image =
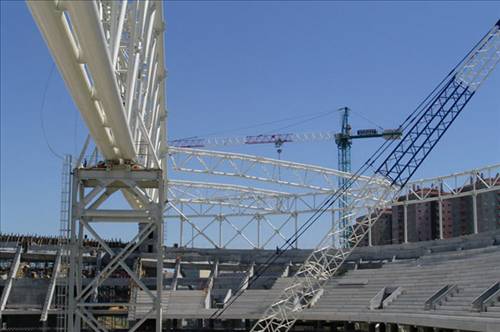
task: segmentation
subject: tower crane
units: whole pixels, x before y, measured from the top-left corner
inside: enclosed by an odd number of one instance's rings
[[[349,114],[351,111],[347,106],[339,109],[341,117],[341,131],[335,135],[335,139],[338,149],[338,170],[345,172],[350,173],[352,168],[351,157],[351,147],[353,139],[359,139],[381,137],[387,140],[393,140],[400,139],[403,133],[401,129],[387,129],[383,130],[371,129],[363,129],[357,130],[356,134],[351,134],[351,126],[349,122]],[[347,231],[346,225],[352,222],[351,218],[345,213],[345,209],[349,206],[349,196],[345,191],[338,200],[339,212],[340,228],[346,230],[340,236],[339,245],[348,245],[348,241],[349,235]],[[338,177],[338,188],[344,188],[346,185],[349,179],[344,177]]]

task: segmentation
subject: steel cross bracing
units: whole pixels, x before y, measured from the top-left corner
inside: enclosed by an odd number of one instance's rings
[[[268,143],[304,142],[330,140],[335,140],[335,132],[311,132],[309,133],[298,133],[276,134],[268,134],[253,136],[225,137],[191,138],[177,139],[168,142],[170,146],[185,148],[194,148],[207,147],[222,146],[245,145]]]
[[[304,188],[312,190],[330,191],[337,186],[337,178],[340,177],[350,178],[351,174],[324,167],[249,155],[232,153],[185,148],[169,147],[168,154],[171,168],[175,171],[187,172],[219,176],[227,176],[236,177],[248,180],[253,180],[300,188]],[[368,181],[369,177],[362,176],[356,180],[360,183]]]
[[[166,150],[165,70],[163,33],[165,29],[162,1],[108,1],[102,0],[80,1],[32,1],[26,2],[51,52],[57,66],[94,142],[95,148],[89,163],[82,161],[90,141],[85,142],[83,150],[75,165],[71,214],[69,258],[69,289],[76,289],[76,294],[69,291],[66,325],[70,331],[80,331],[83,322],[89,328],[95,331],[107,331],[93,315],[95,304],[91,303],[90,296],[103,280],[119,267],[128,273],[138,285],[144,288],[137,275],[126,266],[125,259],[133,250],[149,242],[154,246],[157,260],[161,262],[163,240],[162,215],[165,191],[166,163],[162,155]],[[103,269],[89,286],[82,288],[81,257],[84,253],[81,244],[83,233],[89,234],[98,241],[112,258],[111,263]],[[130,244],[120,253],[113,252],[102,240],[102,234],[93,226],[96,220],[111,222],[136,222],[139,226],[139,232]],[[155,331],[161,331],[161,316],[162,266],[157,266],[157,289],[148,292],[154,299],[154,306],[145,319],[137,322],[130,330],[135,330],[148,318],[156,321]],[[133,209],[129,211],[100,211],[95,209],[119,189]],[[155,178],[148,184],[136,178],[138,174],[151,175]],[[97,154],[102,156],[106,163],[96,174]],[[137,305],[133,303],[120,304],[98,303],[102,307],[117,305],[124,306]],[[143,210],[145,205],[150,206],[149,215]],[[137,168],[144,169],[139,174]],[[122,184],[116,189],[117,182]]]
[[[118,270],[127,274],[140,290],[145,291],[151,298],[153,305],[144,318],[133,323],[129,331],[135,331],[148,319],[154,319],[156,323],[156,331],[161,332],[162,322],[161,295],[163,290],[163,243],[161,234],[163,234],[163,215],[164,189],[163,173],[160,169],[132,170],[126,167],[110,169],[75,169],[73,176],[72,201],[73,207],[71,220],[69,288],[76,292],[70,292],[68,300],[68,331],[81,331],[83,322],[87,328],[97,332],[108,331],[93,313],[96,308],[126,307],[130,308],[141,305],[131,300],[126,302],[101,302],[93,296],[102,284]],[[89,234],[106,252],[111,260],[104,266],[84,285],[82,279],[83,240],[85,234]],[[152,246],[152,254],[156,260],[156,289],[148,289],[139,276],[127,262],[127,258],[143,246]],[[124,223],[137,223],[139,231],[124,248],[116,250],[109,247],[98,231],[99,223],[113,223],[118,227]],[[131,209],[107,209],[102,207],[118,191],[125,193],[129,199]],[[152,190],[157,192],[158,201],[153,199]]]
[[[169,204],[166,208],[165,215],[167,226],[179,219],[179,237],[176,243],[187,246],[194,245],[194,241],[199,237],[212,246],[221,248],[227,247],[235,240],[241,240],[251,248],[264,248],[277,239],[286,240],[288,234],[293,233],[299,225],[299,218],[314,212],[332,192],[312,191],[301,193],[290,193],[224,184],[201,182],[170,180],[169,184],[168,197]],[[192,238],[184,241],[187,225],[192,229]],[[338,211],[337,207],[330,207],[332,218],[334,211]],[[357,198],[357,193],[353,191],[350,195]],[[169,239],[175,238],[170,231]],[[368,199],[365,204],[371,204]],[[223,233],[226,239],[222,239]]]
[[[327,197],[335,192],[311,191],[299,193],[259,189],[252,187],[215,183],[178,180],[169,180],[168,203],[164,216],[167,228],[172,222],[180,225],[178,234],[170,232],[169,237],[170,242],[186,246],[207,244],[211,247],[224,248],[238,239],[251,248],[273,248],[274,241],[286,239],[295,232],[303,219],[316,210]],[[443,202],[450,199],[468,196],[472,197],[474,207],[478,194],[500,190],[500,164],[449,175],[412,181],[403,188],[395,201],[386,201],[386,206],[409,206],[420,203],[435,201]],[[474,218],[474,232],[477,233],[477,212]],[[339,209],[333,206],[327,210],[332,214]],[[373,204],[370,200],[364,204]],[[354,192],[352,197],[357,197]]]
[[[479,87],[491,72],[500,59],[500,19],[486,35],[436,89],[431,94],[426,101],[401,127],[407,134],[388,155],[371,179],[387,179],[387,184],[380,187],[379,195],[381,199],[363,214],[349,213],[362,199],[354,199],[348,206],[344,218],[357,221],[352,224],[343,225],[341,220],[338,228],[333,227],[314,250],[275,302],[268,307],[261,319],[253,326],[252,331],[288,331],[294,324],[300,311],[313,306],[322,293],[325,282],[335,274],[351,252],[360,242],[383,211],[383,203],[386,199],[393,200],[397,198],[402,188],[409,180]],[[337,249],[333,248],[333,235],[339,231],[349,233],[348,246]],[[383,155],[377,153],[367,163],[364,171]],[[332,198],[334,202],[349,185],[336,192]],[[367,189],[366,195],[372,196],[373,192]],[[353,182],[357,176],[353,176]]]
[[[168,192],[169,202],[179,204],[187,203],[192,204],[198,204],[202,209],[193,210],[194,213],[201,211],[205,214],[211,212],[201,207],[205,206],[220,205],[226,207],[235,214],[241,215],[248,212],[257,211],[267,214],[273,214],[286,213],[290,212],[292,208],[296,207],[297,199],[301,200],[304,207],[301,211],[314,211],[325,198],[335,192],[335,188],[329,191],[310,191],[297,193],[291,192],[269,190],[243,186],[217,183],[189,181],[181,180],[170,180]],[[350,191],[346,194],[353,197],[358,197],[357,188]]]
[[[160,155],[166,148],[165,76],[163,34],[165,27],[162,1],[29,1],[28,6],[48,46],[73,99],[86,124],[98,150],[106,160],[131,160],[145,167],[162,168]]]
[[[408,181],[422,162],[459,114],[480,86],[493,70],[500,60],[500,19],[496,24],[457,67],[454,71],[449,74],[433,92],[422,106],[411,126],[393,151],[384,161],[377,170],[378,173],[390,179],[394,184],[403,185]]]

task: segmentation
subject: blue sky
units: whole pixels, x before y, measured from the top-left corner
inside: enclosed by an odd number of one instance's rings
[[[221,132],[220,136],[248,135],[272,132],[293,122],[283,122],[234,132],[234,128],[332,110],[333,114],[288,128],[286,132],[336,131],[340,125],[336,108],[347,106],[383,127],[396,127],[417,104],[500,17],[500,2],[186,2],[166,2],[165,13],[167,22],[166,53],[168,80],[169,138],[178,138]],[[43,138],[40,121],[43,117],[49,142],[59,154],[77,152],[87,133],[56,69],[48,82],[53,62],[25,4],[19,1],[1,1],[1,220],[3,232],[55,234],[58,228],[61,162],[49,152]],[[422,177],[442,175],[500,162],[500,70],[496,69],[415,176]],[[289,144],[284,149],[283,159],[336,167],[336,148],[333,142]],[[380,142],[376,139],[353,143],[353,168],[361,164]],[[273,146],[233,147],[230,151],[276,156]],[[351,122],[354,129],[374,127],[371,123],[353,114]],[[41,114],[42,94],[48,80],[46,103]]]

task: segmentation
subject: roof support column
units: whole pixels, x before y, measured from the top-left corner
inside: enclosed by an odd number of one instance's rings
[[[127,307],[130,311],[141,305],[132,295],[128,302],[98,302],[89,301],[99,290],[100,286],[118,270],[128,275],[138,288],[149,296],[151,302],[147,304],[149,310],[143,318],[130,327],[130,331],[135,331],[148,319],[155,320],[155,332],[161,332],[162,322],[163,262],[163,208],[165,192],[162,169],[148,169],[134,170],[125,166],[110,166],[106,169],[96,168],[76,168],[73,173],[73,189],[69,278],[70,276],[70,288],[75,290],[69,292],[68,327],[69,332],[80,332],[82,321],[94,331],[107,331],[93,313],[96,306],[108,309],[112,307]],[[82,282],[82,263],[81,258],[84,254],[84,235],[88,235],[100,245],[109,256],[109,259],[95,275]],[[96,225],[104,222],[119,227],[125,224],[134,223],[138,225],[138,233],[122,248],[111,247],[103,238],[105,236]],[[141,279],[140,275],[131,262],[131,255],[138,250],[148,251],[156,261],[156,289],[149,289]],[[100,206],[108,200],[110,191],[113,193],[119,191],[123,193],[130,207],[126,209],[104,209]],[[101,196],[93,190],[100,187]],[[90,195],[97,197],[95,200],[89,199]]]

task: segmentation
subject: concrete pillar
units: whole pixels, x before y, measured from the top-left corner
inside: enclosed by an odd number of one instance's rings
[[[380,323],[379,326],[379,332],[386,332],[386,324],[384,323]]]

